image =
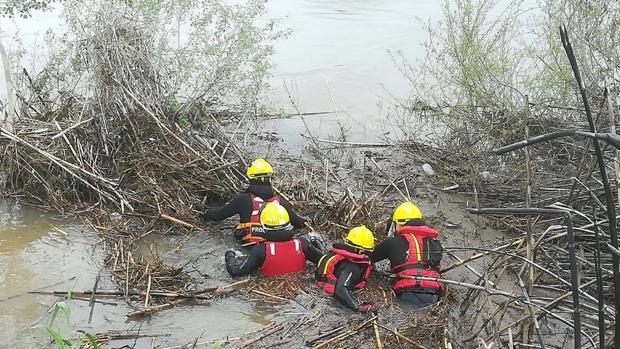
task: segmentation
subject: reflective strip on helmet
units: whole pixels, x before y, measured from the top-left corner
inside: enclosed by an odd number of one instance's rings
[[[300,251],[299,240],[295,239],[294,238],[295,249],[296,251]]]
[[[275,244],[273,243],[269,243],[270,249],[270,251],[271,255],[275,256]]]
[[[265,201],[261,198],[257,196],[255,196],[254,199],[255,201],[259,202],[263,202]]]

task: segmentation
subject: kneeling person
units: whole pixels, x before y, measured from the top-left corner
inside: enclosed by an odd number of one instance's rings
[[[344,243],[337,243],[320,259],[315,273],[317,285],[322,288],[329,294],[334,296],[344,305],[361,313],[369,312],[372,308],[372,303],[360,303],[355,297],[353,292],[360,289],[364,288],[367,280],[371,272],[372,268],[369,258],[366,254],[374,249],[374,238],[373,233],[363,225],[351,229],[345,239]]]
[[[227,271],[232,276],[241,276],[249,274],[259,268],[263,276],[275,276],[304,271],[306,258],[316,264],[321,254],[311,243],[302,238],[295,238],[290,221],[288,213],[284,207],[276,203],[266,203],[260,212],[260,222],[264,230],[266,240],[252,247],[244,261],[238,266],[234,251],[226,251],[225,258]]]
[[[441,243],[437,239],[439,235],[437,231],[427,226],[418,207],[410,202],[405,202],[396,209],[393,216],[396,232],[395,236],[387,238],[377,245],[370,257],[373,263],[389,258],[391,270],[397,277],[391,287],[399,299],[417,308],[421,308],[438,302],[444,288],[439,282],[430,280],[415,280],[415,276],[441,279],[441,263],[443,249]]]
[[[304,228],[306,219],[296,214],[290,203],[277,195],[274,190],[271,184],[271,178],[273,174],[273,170],[270,164],[262,158],[257,158],[248,168],[246,174],[249,181],[249,185],[247,189],[221,208],[210,208],[201,203],[193,204],[193,209],[201,213],[202,217],[208,221],[221,221],[235,215],[239,215],[239,223],[235,226],[234,235],[244,246],[256,244],[265,240],[264,233],[259,217],[260,211],[265,204],[271,202],[282,205],[290,215],[291,224],[296,228]]]

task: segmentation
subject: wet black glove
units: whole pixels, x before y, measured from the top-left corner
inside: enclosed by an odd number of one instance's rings
[[[233,262],[231,263],[234,264],[236,260],[236,254],[233,250],[229,250],[225,252],[225,258],[226,264],[229,264],[229,262]]]
[[[373,308],[373,304],[368,302],[364,302],[355,309],[358,313],[364,314],[372,310]]]
[[[322,253],[324,254],[326,251],[326,249],[322,242],[317,238],[312,237],[310,241],[313,246]]]

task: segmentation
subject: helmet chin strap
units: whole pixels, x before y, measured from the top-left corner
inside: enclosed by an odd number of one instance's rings
[[[388,237],[393,237],[395,233],[395,226],[394,229],[391,229],[393,225],[394,225],[392,220],[390,219],[387,224],[386,227],[385,235]]]

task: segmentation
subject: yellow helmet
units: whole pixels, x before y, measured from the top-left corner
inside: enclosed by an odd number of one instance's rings
[[[404,224],[408,221],[414,219],[418,219],[422,218],[422,214],[419,208],[412,203],[408,201],[401,204],[394,212],[393,217],[393,221],[397,224]]]
[[[345,244],[357,248],[369,251],[372,251],[374,248],[374,238],[373,233],[364,225],[362,225],[351,229],[348,233],[345,239]]]
[[[289,215],[286,209],[282,206],[274,202],[270,202],[265,204],[262,208],[260,215],[260,222],[266,230],[274,230],[283,229],[287,228],[290,224],[290,220]]]
[[[273,175],[273,170],[271,166],[267,161],[262,158],[258,158],[252,162],[252,163],[248,168],[246,174],[249,179],[254,179],[266,177]]]

